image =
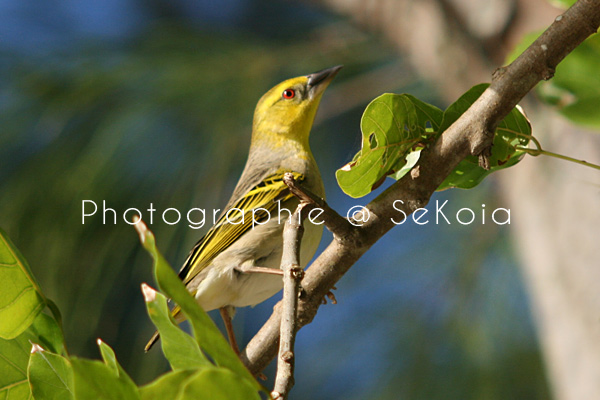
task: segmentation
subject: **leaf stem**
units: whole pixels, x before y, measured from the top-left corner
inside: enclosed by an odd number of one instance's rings
[[[552,152],[541,149],[532,149],[524,147],[518,146],[517,145],[517,149],[521,150],[533,156],[544,155],[549,156],[568,161],[599,170],[600,170],[600,165],[593,164],[586,161],[577,159],[567,156]]]

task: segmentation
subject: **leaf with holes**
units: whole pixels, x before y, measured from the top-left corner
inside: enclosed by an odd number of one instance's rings
[[[351,162],[337,171],[336,176],[339,185],[345,193],[353,197],[361,197],[369,193],[382,182],[385,177],[393,173],[398,180],[400,176],[395,173],[401,170],[405,174],[411,168],[403,168],[407,162],[406,158],[432,131],[438,128],[442,120],[442,111],[435,107],[421,101],[410,95],[402,94],[391,94],[387,93],[376,98],[366,108],[361,119],[362,147]],[[410,161],[416,163],[414,155]]]

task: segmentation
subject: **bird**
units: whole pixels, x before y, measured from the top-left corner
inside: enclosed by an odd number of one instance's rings
[[[179,273],[180,278],[205,312],[218,309],[223,319],[231,347],[239,355],[239,350],[231,322],[236,308],[256,305],[275,295],[282,287],[281,264],[284,222],[300,203],[290,192],[283,180],[284,174],[289,173],[306,189],[322,198],[326,198],[323,181],[309,145],[309,136],[318,107],[325,90],[343,66],[339,65],[307,75],[286,80],[274,86],[259,99],[254,113],[250,149],[245,167],[229,201],[216,222],[191,250]],[[322,225],[306,221],[300,252],[300,262],[303,269],[315,253],[322,235]],[[179,308],[175,305],[171,315],[179,322],[185,320]],[[144,348],[147,352],[160,337],[157,331]]]

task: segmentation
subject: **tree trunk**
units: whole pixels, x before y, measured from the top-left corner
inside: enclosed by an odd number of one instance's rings
[[[598,181],[598,171],[578,165],[544,156],[533,158],[527,156],[518,166],[499,174],[500,182],[511,209],[511,223],[515,246],[519,255],[532,304],[550,382],[557,400],[600,399],[600,290],[597,285],[600,280],[600,188]],[[534,116],[533,125],[545,148],[597,163],[600,158],[600,135],[575,128],[555,113],[543,109]]]

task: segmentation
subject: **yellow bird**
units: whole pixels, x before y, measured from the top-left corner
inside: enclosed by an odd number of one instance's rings
[[[231,323],[235,307],[253,306],[271,297],[282,288],[280,264],[282,253],[282,233],[284,224],[289,214],[284,209],[294,212],[298,201],[289,191],[283,180],[284,173],[289,172],[306,188],[320,197],[325,197],[322,179],[309,145],[309,134],[323,93],[342,66],[337,66],[308,75],[289,79],[277,85],[262,96],[255,109],[251,142],[247,163],[230,199],[217,222],[191,250],[179,274],[188,289],[205,311],[220,309],[232,348],[239,354]],[[300,261],[304,268],[315,252],[322,236],[322,225],[312,225],[307,219],[301,248]],[[146,352],[158,340],[158,331],[145,347]],[[172,312],[178,322],[184,319],[177,306]]]

